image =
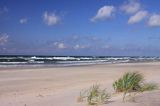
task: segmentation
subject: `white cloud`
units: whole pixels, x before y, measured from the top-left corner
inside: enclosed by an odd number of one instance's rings
[[[80,44],[79,46],[78,44],[74,46],[74,49],[79,49],[80,48]]]
[[[153,15],[149,18],[148,25],[152,27],[160,26],[160,14],[155,14]]]
[[[110,18],[113,14],[114,10],[115,12],[115,7],[113,6],[104,6],[100,8],[97,13],[97,14],[90,20],[94,22],[98,20],[104,20]]]
[[[60,21],[60,17],[58,16],[54,13],[49,13],[46,11],[45,13],[44,11],[43,18],[44,22],[49,26],[55,25],[59,23]]]
[[[90,47],[87,45],[81,45],[77,44],[72,48],[77,49],[84,49]]]
[[[9,35],[5,33],[0,33],[0,46],[5,45],[8,41]]]
[[[23,24],[27,23],[28,19],[27,18],[23,18],[18,21],[22,24]]]
[[[65,49],[66,47],[64,43],[60,42],[54,42],[54,46],[59,49]]]
[[[134,15],[129,18],[128,23],[128,24],[132,24],[137,23],[141,21],[147,16],[148,12],[146,11],[140,11],[138,12]]]
[[[138,11],[138,9],[139,11],[141,7],[140,3],[135,0],[129,0],[129,2],[124,4],[120,7],[121,10],[128,14],[132,14]]]
[[[65,43],[59,43],[58,46],[58,48],[62,49],[66,48],[64,44]]]

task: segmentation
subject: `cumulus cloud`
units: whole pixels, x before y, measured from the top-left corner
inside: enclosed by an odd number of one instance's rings
[[[49,26],[55,25],[59,23],[60,21],[60,17],[58,16],[54,13],[49,13],[46,11],[45,13],[44,11],[43,18],[44,22]]]
[[[137,23],[141,21],[147,16],[148,12],[146,11],[140,11],[138,12],[134,15],[129,18],[128,23],[128,24],[132,24]]]
[[[23,24],[27,23],[28,19],[26,18],[22,18],[18,21],[22,24]]]
[[[155,14],[153,15],[149,18],[148,25],[152,27],[156,27],[160,26],[160,14]]]
[[[94,22],[98,20],[104,20],[109,18],[112,17],[113,14],[115,10],[115,7],[113,6],[104,6],[100,8],[97,13],[97,14],[90,20]]]
[[[140,3],[135,0],[129,0],[129,2],[124,4],[120,7],[121,10],[128,14],[132,14],[138,11],[138,9],[139,11],[141,7]]]
[[[59,49],[65,49],[66,47],[64,43],[62,42],[54,42],[54,46]]]
[[[5,33],[0,33],[0,46],[1,46],[5,45],[8,41],[9,35]]]

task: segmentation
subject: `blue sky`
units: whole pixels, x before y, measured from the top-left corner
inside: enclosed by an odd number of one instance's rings
[[[0,54],[7,54],[48,55],[110,55],[119,56],[123,55],[140,56],[160,56],[160,7],[159,9],[160,1],[158,0],[153,1],[149,0],[1,0],[0,3]]]

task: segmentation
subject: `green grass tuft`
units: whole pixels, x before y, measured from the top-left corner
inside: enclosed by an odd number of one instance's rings
[[[113,88],[114,88],[116,92],[121,92],[125,93],[123,95],[123,102],[125,99],[125,97],[127,93],[134,92],[141,92],[154,90],[158,89],[158,86],[156,84],[152,83],[143,83],[144,78],[143,75],[137,72],[127,72],[129,73],[125,73],[122,77],[123,78],[120,78],[116,81],[113,83]]]
[[[143,75],[142,75],[137,72],[128,73],[130,72],[126,73],[125,73],[122,78],[121,78],[114,82],[113,86],[116,91],[118,92],[122,92],[129,91],[127,92],[132,91],[136,91],[140,88],[140,84],[143,80]]]
[[[118,92],[124,92],[123,99],[124,102],[125,97],[128,92],[139,91],[141,87],[140,85],[143,80],[143,75],[138,73],[139,72],[127,72],[129,73],[125,73],[122,78],[119,79],[113,83],[113,86],[117,93]]]
[[[100,86],[98,85],[93,85],[91,88],[86,91],[82,92],[84,93],[81,92],[79,98],[81,98],[81,102],[82,101],[86,100],[87,101],[89,105],[97,105],[106,103],[110,97],[110,96],[107,92],[106,94],[106,89],[102,89],[104,90],[100,89]]]

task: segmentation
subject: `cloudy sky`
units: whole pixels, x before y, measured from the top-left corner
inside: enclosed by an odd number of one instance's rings
[[[119,56],[123,55],[140,56],[160,56],[160,0],[0,0],[0,54],[8,54],[47,55],[110,55]]]

